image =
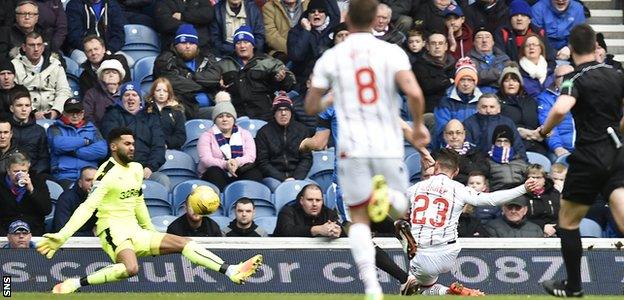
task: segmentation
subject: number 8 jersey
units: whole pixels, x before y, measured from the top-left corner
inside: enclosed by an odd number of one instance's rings
[[[316,63],[313,73],[311,85],[316,88],[327,89],[332,89],[334,97],[334,106],[339,126],[337,152],[341,157],[380,158],[403,158],[403,138],[399,122],[401,101],[395,81],[397,71],[412,70],[408,57],[403,50],[396,45],[379,40],[369,33],[352,33],[345,41],[326,51]]]
[[[420,247],[425,248],[455,241],[458,237],[457,228],[460,216],[466,203],[476,206],[483,205],[500,205],[524,194],[526,190],[524,184],[512,189],[499,191],[491,193],[478,193],[474,189],[467,187],[443,174],[439,174],[417,183],[408,189],[408,195],[410,203],[409,218],[412,234]]]

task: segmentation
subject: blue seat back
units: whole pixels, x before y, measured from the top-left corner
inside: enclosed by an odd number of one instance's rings
[[[227,227],[232,220],[231,218],[225,216],[219,215],[210,215],[209,218],[215,221],[219,226],[219,227],[221,230],[222,231]]]
[[[336,184],[331,184],[327,189],[325,195],[325,206],[326,206],[332,210],[336,208],[336,201],[337,197],[336,190]]]
[[[133,81],[141,83],[145,81],[145,80],[149,80],[154,81],[153,74],[153,69],[156,56],[147,56],[149,57],[144,57],[135,62],[133,69]]]
[[[335,153],[334,147],[326,150],[320,151],[313,151],[312,154],[313,160],[311,168],[308,173],[308,177],[309,177],[320,172],[333,172],[334,167]]]
[[[581,221],[579,229],[580,231],[580,236],[583,237],[601,238],[603,235],[603,231],[600,225],[595,221],[591,219],[587,218],[583,218]]]
[[[168,215],[159,215],[157,216],[152,216],[151,220],[153,224],[157,231],[165,233],[166,232],[169,225],[177,218],[176,216]]]
[[[51,180],[46,180],[46,184],[48,188],[49,192],[50,199],[52,199],[54,203],[64,191],[62,187],[57,183]]]
[[[416,182],[420,180],[421,174],[421,169],[420,154],[416,152],[412,154],[406,158],[405,163],[408,173],[408,175],[410,182]]]
[[[243,119],[241,120],[237,120],[237,126],[238,126],[245,129],[249,131],[254,138],[255,138],[256,135],[259,129],[268,123],[266,121],[257,119]]]
[[[270,188],[258,182],[247,180],[240,180],[232,183],[227,186],[224,191],[224,207],[227,214],[230,217],[234,216],[234,204],[239,198],[246,197],[254,201],[256,208],[256,217],[267,216],[275,216],[276,212],[274,204],[272,200]]]
[[[141,50],[152,50],[160,52],[160,39],[156,31],[149,27],[143,25],[135,24],[125,24],[124,27],[125,38],[124,42],[124,46],[122,48],[123,51],[136,49]]]
[[[566,154],[559,157],[555,160],[555,163],[560,163],[566,166],[566,167],[570,165],[568,163],[568,159],[570,155],[571,154]]]
[[[269,235],[272,235],[275,229],[277,221],[277,217],[273,216],[269,216],[265,217],[257,217],[254,221],[258,227],[260,227],[266,231]]]
[[[223,202],[223,198],[220,191],[218,187],[213,184],[209,182],[197,179],[192,180],[188,180],[175,185],[172,192],[173,210],[174,208],[173,215],[180,215],[185,213],[184,205],[189,194],[198,186],[210,186],[219,196],[220,194],[221,204],[218,210],[212,215],[224,215]]]
[[[213,126],[213,122],[211,120],[203,119],[194,119],[192,120],[186,121],[185,125],[186,135],[186,139],[185,143],[182,148],[184,149],[188,146],[196,146],[199,138],[204,132],[208,130]]]
[[[527,151],[526,153],[529,163],[534,164],[540,164],[543,168],[545,172],[550,172],[551,165],[551,161],[545,156],[541,154],[540,153]]]
[[[283,181],[275,190],[274,197],[276,212],[279,213],[282,207],[296,200],[297,194],[307,185],[311,183],[310,181],[302,180]]]

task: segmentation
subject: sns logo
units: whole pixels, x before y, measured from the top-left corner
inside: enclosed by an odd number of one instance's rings
[[[3,286],[3,297],[11,297],[11,276],[3,276],[3,282],[2,280]]]

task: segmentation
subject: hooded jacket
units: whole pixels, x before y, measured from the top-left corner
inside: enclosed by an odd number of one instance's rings
[[[48,143],[45,129],[37,124],[36,123],[33,115],[32,114],[26,122],[18,122],[13,116],[9,117],[9,122],[11,123],[13,135],[12,139],[12,143],[19,145],[21,152],[26,154],[30,160],[31,164],[31,169],[37,173],[50,173],[50,159]]]
[[[586,20],[582,4],[574,0],[570,0],[568,6],[564,11],[560,12],[553,6],[551,0],[541,0],[532,6],[532,18],[531,22],[545,30],[550,44],[556,52],[567,45],[570,32],[574,26],[585,23]]]
[[[469,55],[470,52],[473,48],[473,30],[468,25],[465,21],[462,25],[462,34],[458,37],[454,37],[457,45],[455,51],[451,52],[451,53],[456,60]]]
[[[93,123],[87,121],[79,128],[65,123],[59,119],[53,125],[48,128],[47,135],[50,151],[51,158],[50,163],[51,169],[51,173],[56,180],[69,180],[74,181],[79,178],[81,169],[87,166],[98,167],[100,161],[104,160],[108,153],[107,143]]]
[[[53,109],[60,113],[63,109],[64,102],[72,95],[65,71],[61,63],[56,54],[45,51],[42,57],[43,61],[41,72],[35,72],[35,67],[28,59],[25,54],[21,53],[11,61],[15,67],[15,81],[24,86],[30,91],[33,111],[44,111]]]
[[[104,39],[108,50],[114,53],[120,50],[125,42],[125,38],[124,27],[127,23],[122,10],[118,3],[114,0],[101,0],[103,7],[98,20],[95,15],[95,11],[93,10],[91,0],[70,0],[66,6],[66,12],[68,24],[68,33],[67,38],[68,46],[72,49],[84,50],[82,41],[87,35],[94,34],[99,36]]]

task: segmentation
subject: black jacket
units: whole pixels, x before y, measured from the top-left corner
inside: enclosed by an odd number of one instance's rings
[[[31,163],[31,169],[38,173],[50,174],[50,157],[47,137],[45,129],[37,124],[33,116],[32,115],[26,123],[19,123],[11,116],[9,120],[12,126],[13,135],[12,142],[19,146],[23,153],[27,155]]]
[[[168,49],[172,44],[174,40],[176,31],[181,24],[186,23],[192,24],[198,32],[199,46],[201,52],[205,54],[209,52],[211,48],[210,33],[210,29],[209,25],[214,21],[214,8],[209,0],[190,0],[186,1],[180,0],[158,0],[156,4],[154,13],[156,29],[161,35],[161,39],[162,49]],[[177,12],[181,13],[181,20],[173,18],[173,14]]]
[[[301,205],[298,202],[294,204],[284,206],[281,210],[278,215],[276,227],[273,236],[290,237],[312,237],[311,227],[324,224],[328,221],[333,221],[339,224],[338,216],[336,212],[324,206],[318,216],[312,217],[305,213]],[[341,236],[346,236],[344,229],[343,228]]]
[[[63,192],[57,200],[55,207],[52,232],[57,232],[66,225],[72,215],[77,208],[81,204],[86,200],[88,193],[81,188],[80,188],[76,182],[72,188]],[[93,228],[95,227],[97,219],[94,212],[92,217],[73,235],[76,236],[93,236]]]
[[[527,219],[543,228],[545,224],[557,224],[560,205],[560,192],[554,188],[552,180],[548,178],[546,178],[545,190],[543,194],[539,196],[529,193],[523,194],[522,198],[526,199],[528,206]]]
[[[543,232],[542,228],[535,224],[525,218],[519,224],[515,224],[508,222],[502,215],[501,217],[488,221],[483,227],[483,231],[488,237],[511,238],[534,238],[543,237]]]
[[[495,5],[488,9],[485,1],[476,1],[468,6],[468,1],[459,1],[467,20],[472,29],[476,29],[481,27],[485,27],[489,31],[493,33],[496,29],[505,24],[510,20],[509,9],[505,1],[501,0],[497,0]]]
[[[162,127],[163,134],[166,142],[167,149],[173,149],[180,150],[186,139],[186,134],[185,125],[186,119],[183,108],[181,105],[163,107],[160,112],[154,103],[151,107],[155,114],[159,115]]]
[[[250,227],[246,229],[243,229],[237,226],[236,225],[236,220],[232,220],[228,226],[224,229],[224,235],[228,237],[267,237],[268,233],[263,229],[257,226],[253,221]]]
[[[499,91],[497,94],[500,100],[501,106],[501,114],[510,118],[517,126],[531,130],[536,129],[539,125],[537,101],[523,91],[518,96],[508,96]],[[524,144],[527,151],[537,152],[546,155],[548,151],[546,144],[543,142],[528,140],[523,139]]]
[[[467,184],[468,178],[469,173],[475,171],[479,171],[483,173],[487,179],[490,175],[490,170],[488,162],[488,157],[480,151],[480,149],[473,145],[467,152],[466,154],[459,156],[459,174],[453,179],[465,185]],[[437,153],[433,155],[435,156]]]
[[[91,64],[87,59],[81,66],[83,70],[80,76],[79,80],[80,94],[84,96],[88,90],[97,85],[99,81],[96,71],[92,68]],[[124,55],[118,54],[114,54],[110,55],[106,53],[102,61],[110,59],[115,59],[119,61],[122,65],[125,71],[126,76],[122,79],[122,83],[127,82],[131,80],[131,72],[126,59]]]
[[[441,98],[446,95],[446,91],[452,84],[449,78],[454,78],[455,68],[455,60],[450,53],[447,53],[445,61],[441,63],[435,60],[427,53],[422,54],[411,67],[416,76],[425,96],[425,112],[433,112],[434,109],[438,104]]]
[[[0,179],[0,206],[3,209],[0,209],[0,236],[6,236],[9,224],[16,220],[22,220],[28,223],[30,227],[33,236],[41,236],[44,232],[44,218],[51,212],[52,206],[47,186],[44,177],[31,171],[29,173],[34,190],[31,195],[27,190],[20,203],[16,202],[16,197],[6,184],[4,173]]]
[[[271,177],[283,181],[287,178],[292,177],[299,180],[305,179],[312,165],[312,156],[310,152],[302,153],[299,150],[299,145],[303,139],[311,135],[312,132],[303,124],[291,119],[290,124],[286,127],[279,125],[274,119],[259,130],[255,139],[257,152],[256,161],[264,177]]]
[[[213,220],[208,217],[203,217],[202,222],[199,228],[193,229],[188,222],[186,213],[175,220],[168,226],[167,231],[168,234],[172,234],[180,236],[207,237],[222,237],[223,235],[220,229],[218,224]]]
[[[414,19],[414,23],[419,24],[424,28],[423,32],[436,33],[441,33],[445,35],[448,31],[445,22],[445,18],[443,12],[434,5],[433,0],[424,0],[425,2],[419,7]]]

